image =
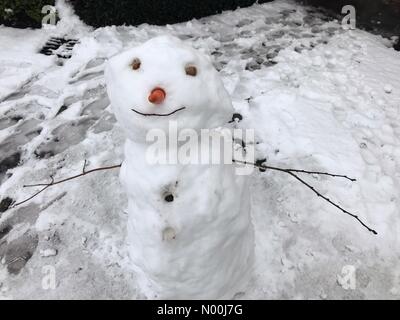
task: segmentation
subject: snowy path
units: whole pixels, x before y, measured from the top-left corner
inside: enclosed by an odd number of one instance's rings
[[[355,183],[327,177],[303,177],[319,190],[362,218],[379,232],[374,237],[352,219],[331,207],[289,176],[273,172],[254,172],[252,177],[253,217],[257,234],[257,256],[256,277],[242,298],[389,298],[400,299],[400,110],[400,54],[389,47],[388,41],[361,31],[343,31],[337,22],[327,22],[323,15],[286,1],[277,1],[186,23],[169,26],[109,27],[91,31],[69,17],[55,30],[16,30],[0,26],[0,192],[3,207],[7,196],[19,202],[35,191],[21,187],[25,184],[46,181],[52,173],[57,179],[79,172],[86,158],[90,167],[119,163],[122,159],[123,132],[115,124],[105,91],[103,75],[104,60],[122,49],[164,32],[175,34],[212,55],[237,109],[244,117],[243,126],[257,129],[258,157],[267,157],[269,165],[315,169],[347,174],[358,179]],[[124,244],[126,215],[123,210],[127,203],[115,171],[97,173],[50,189],[26,204],[0,213],[0,298],[133,298],[142,297],[135,289],[135,276],[128,269],[128,260]],[[79,39],[70,60],[61,60],[36,53],[50,36],[66,36]],[[42,282],[49,269],[45,266],[55,267],[56,289],[43,290]],[[355,289],[347,288],[345,273],[355,270]]]

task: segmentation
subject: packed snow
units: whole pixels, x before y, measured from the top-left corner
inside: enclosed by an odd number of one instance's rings
[[[127,137],[124,149],[124,159],[120,172],[120,178],[128,199],[128,226],[127,237],[131,246],[130,257],[137,274],[141,291],[149,298],[178,299],[205,299],[232,298],[245,287],[253,270],[254,248],[254,232],[250,215],[250,195],[248,191],[248,177],[236,174],[232,162],[225,164],[223,159],[218,164],[181,161],[172,161],[171,153],[175,153],[177,159],[180,148],[186,146],[184,150],[191,150],[191,156],[195,161],[194,145],[199,143],[199,139],[179,139],[174,133],[192,130],[192,136],[206,129],[215,130],[228,122],[235,111],[218,73],[207,56],[194,49],[175,37],[161,36],[153,38],[142,45],[125,51],[112,57],[107,64],[105,75],[108,95],[114,112]],[[162,136],[152,135],[152,128],[162,132]],[[156,144],[161,144],[158,152],[151,153]],[[176,143],[167,143],[167,139]]]
[[[143,298],[144,294],[137,285],[137,275],[131,268],[126,228],[128,199],[118,179],[119,169],[96,172],[50,188],[26,203],[6,210],[11,199],[16,202],[24,200],[41,188],[22,188],[26,184],[49,182],[51,174],[58,180],[81,172],[86,158],[86,170],[100,166],[119,164],[124,158],[125,131],[116,123],[106,92],[104,69],[107,60],[122,51],[141,44],[158,35],[173,34],[211,57],[231,97],[235,111],[243,116],[240,127],[256,129],[257,159],[267,158],[267,164],[284,167],[333,172],[357,178],[356,182],[330,177],[301,175],[323,194],[357,215],[379,233],[374,236],[353,219],[330,205],[287,174],[271,171],[261,172],[257,169],[250,177],[251,211],[255,232],[255,272],[252,280],[238,298],[251,299],[369,299],[400,299],[400,206],[399,202],[400,190],[400,54],[392,48],[390,40],[359,30],[343,30],[339,21],[332,21],[319,11],[287,1],[276,1],[179,24],[163,26],[115,26],[95,29],[85,26],[62,2],[58,1],[61,19],[57,27],[38,30],[22,30],[0,27],[0,193],[2,201],[0,220],[0,297],[32,299],[88,298],[92,299]],[[38,53],[51,36],[79,39],[69,60]]]

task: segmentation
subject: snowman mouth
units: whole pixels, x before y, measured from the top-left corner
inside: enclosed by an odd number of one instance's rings
[[[136,113],[143,116],[159,116],[163,117],[172,115],[186,108],[186,107],[183,106],[171,112],[163,114],[155,113],[144,113],[132,108],[131,110]]]

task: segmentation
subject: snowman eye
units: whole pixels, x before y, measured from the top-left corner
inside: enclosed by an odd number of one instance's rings
[[[196,76],[197,74],[197,68],[195,66],[191,65],[187,66],[186,65],[185,70],[186,74],[192,76]]]
[[[140,59],[136,58],[135,58],[130,65],[133,70],[138,70],[140,68],[141,64],[141,63]]]

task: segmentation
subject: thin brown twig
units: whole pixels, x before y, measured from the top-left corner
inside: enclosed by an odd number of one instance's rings
[[[355,179],[350,178],[346,176],[330,174],[322,172],[316,172],[301,170],[286,169],[270,166],[243,161],[233,159],[233,163],[234,162],[246,165],[251,165],[258,168],[263,169],[268,169],[287,173],[296,179],[304,185],[311,190],[319,197],[320,197],[344,213],[352,217],[357,220],[360,224],[370,232],[377,235],[377,232],[364,223],[358,216],[346,210],[339,205],[332,201],[327,197],[326,197],[319,192],[312,186],[302,179],[297,175],[292,172],[297,172],[313,174],[323,174],[328,175],[334,177],[341,177],[349,179],[351,181],[355,181]]]
[[[82,170],[82,173],[85,173],[86,171],[87,161],[85,158],[84,163]]]
[[[304,173],[309,174],[324,175],[334,177],[343,178],[353,182],[358,181],[354,178],[352,178],[346,175],[335,174],[327,172],[315,171],[310,171],[301,169],[285,168],[276,167],[268,165],[264,165],[263,162],[267,161],[265,159],[260,162],[254,163],[246,163],[249,164],[256,166],[254,167],[258,167],[261,169],[268,169],[285,172],[289,171],[291,172]],[[233,160],[233,162],[241,163],[240,162],[239,160]]]
[[[318,196],[322,198],[326,201],[340,210],[344,213],[354,218],[355,219],[363,226],[369,231],[376,235],[377,235],[377,232],[364,223],[357,215],[351,213],[332,201],[327,197],[326,197],[317,191],[317,190],[302,179],[293,173],[292,172],[288,172],[289,174],[305,185],[310,189]]]
[[[38,195],[44,191],[48,188],[55,185],[75,179],[86,175],[93,172],[113,169],[121,167],[121,164],[103,167],[100,167],[89,170],[86,171],[87,162],[85,159],[84,165],[82,171],[82,173],[60,180],[56,181],[54,181],[54,179],[51,175],[51,182],[47,183],[43,183],[33,184],[23,185],[24,188],[33,187],[43,186],[43,188],[31,196],[24,200],[15,204],[11,207],[15,207],[20,205],[30,200]]]
[[[13,208],[22,204],[25,203],[38,195],[44,191],[51,186],[54,181],[53,177],[51,175],[52,182],[49,184],[48,184],[43,188],[31,196],[24,200],[14,204],[11,208]]]
[[[53,181],[49,183],[41,183],[37,184],[23,185],[24,188],[28,187],[45,186],[51,186],[55,185],[71,180],[81,177],[93,172],[98,171],[107,170],[121,167],[121,164],[116,165],[103,167],[100,167],[86,171],[85,171],[81,173],[64,179],[57,181]]]
[[[349,177],[346,175],[334,174],[326,172],[314,171],[309,171],[300,169],[284,168],[280,168],[271,166],[263,165],[265,168],[266,169],[276,170],[281,171],[288,171],[293,172],[310,174],[323,175],[334,177],[344,178],[350,181],[354,182],[357,180],[354,178]]]

